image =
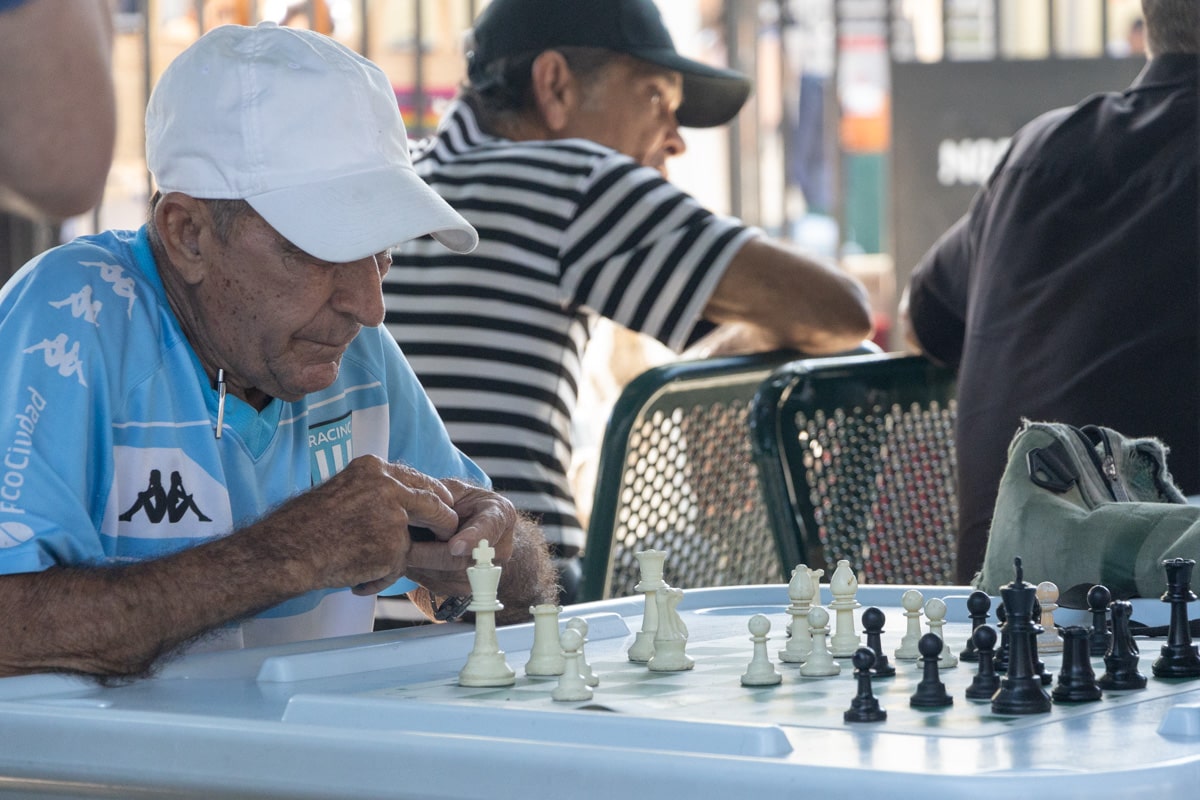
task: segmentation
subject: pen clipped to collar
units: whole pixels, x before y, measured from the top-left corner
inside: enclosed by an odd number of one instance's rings
[[[218,368],[217,377],[217,391],[218,395],[217,418],[215,428],[215,438],[220,439],[222,435],[226,395],[226,386],[223,369]]]

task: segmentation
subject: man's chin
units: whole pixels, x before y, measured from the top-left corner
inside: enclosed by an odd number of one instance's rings
[[[286,387],[281,387],[281,392],[277,395],[280,399],[290,402],[294,402],[302,399],[307,395],[326,389],[334,383],[338,377],[340,366],[340,358],[339,360],[307,368],[293,385]]]

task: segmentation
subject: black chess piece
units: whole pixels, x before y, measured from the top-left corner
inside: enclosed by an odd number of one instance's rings
[[[1090,634],[1090,656],[1103,656],[1108,652],[1110,638],[1107,621],[1108,607],[1112,600],[1111,592],[1107,587],[1098,584],[1091,587],[1087,594],[1087,604],[1092,616],[1092,624]]]
[[[1068,626],[1060,631],[1064,641],[1062,666],[1058,675],[1058,682],[1052,692],[1052,699],[1057,702],[1068,702],[1077,703],[1097,701],[1101,699],[1102,693],[1091,664],[1089,630],[1081,626]]]
[[[1110,603],[1110,612],[1112,620],[1112,631],[1109,649],[1104,658],[1106,670],[1097,683],[1104,690],[1137,690],[1146,688],[1148,678],[1138,671],[1139,650],[1131,635],[1129,622],[1133,607],[1129,601],[1117,600]]]
[[[944,683],[940,679],[938,662],[943,646],[942,638],[933,633],[925,633],[918,642],[918,648],[923,664],[923,676],[916,690],[910,699],[910,706],[918,708],[938,708],[952,705],[953,697],[947,693]]]
[[[870,647],[859,647],[851,658],[855,668],[854,673],[857,679],[857,693],[850,706],[843,714],[844,722],[879,722],[887,719],[887,711],[880,706],[878,699],[874,696],[871,683],[872,669],[876,661],[876,653]]]
[[[973,634],[978,628],[987,623],[989,613],[991,605],[991,598],[985,591],[977,590],[969,594],[966,604],[972,625],[972,635],[968,637],[966,645],[959,655],[960,660],[968,662],[978,662],[978,657]]]
[[[861,619],[866,636],[866,644],[873,652],[875,657],[871,671],[872,676],[878,678],[891,677],[896,674],[896,669],[889,661],[881,646],[881,636],[885,619],[884,613],[878,607],[869,607],[863,611]]]
[[[1010,645],[1009,627],[1007,623],[1007,611],[1002,601],[996,608],[996,614],[1000,635],[1000,646],[996,653],[994,661],[994,668],[997,673],[1006,673],[1008,668]]]
[[[1000,686],[1000,677],[994,670],[995,646],[999,635],[993,626],[984,624],[975,629],[971,638],[978,661],[978,668],[970,686],[966,689],[965,696],[973,700],[990,700]]]
[[[1160,656],[1152,663],[1152,674],[1158,678],[1191,678],[1200,677],[1200,654],[1192,643],[1186,604],[1198,598],[1190,589],[1190,580],[1195,561],[1191,559],[1175,558],[1162,561],[1162,565],[1166,572],[1167,588],[1161,598],[1162,602],[1170,603],[1170,621],[1168,629],[1168,642],[1161,646]]]
[[[1038,646],[1038,637],[1044,632],[1045,628],[1040,622],[1042,614],[1041,602],[1036,599],[1036,592],[1031,611],[1030,640],[1030,650],[1034,672],[1045,687],[1053,684],[1053,676],[1046,671],[1045,663],[1040,658]]]
[[[1051,699],[1034,668],[1034,654],[1030,651],[1034,646],[1032,614],[1036,598],[1036,586],[1024,582],[1020,557],[1014,559],[1016,576],[1013,582],[1001,588],[1000,592],[1007,615],[1005,625],[1009,633],[1009,660],[1007,672],[992,700],[992,711],[998,714],[1029,714],[1050,712],[1052,706]]]

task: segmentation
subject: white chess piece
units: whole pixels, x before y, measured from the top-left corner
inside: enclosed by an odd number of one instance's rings
[[[741,678],[741,684],[745,686],[770,686],[780,684],[783,678],[776,670],[767,653],[768,633],[771,627],[770,620],[762,614],[756,614],[749,619],[748,627],[753,645],[753,656]]]
[[[907,622],[907,629],[902,638],[900,646],[894,653],[896,660],[916,660],[920,658],[918,644],[922,634],[920,619],[924,598],[920,591],[911,589],[904,592],[901,598],[901,602]]]
[[[835,619],[836,625],[834,634],[830,641],[830,652],[835,657],[852,657],[858,648],[862,646],[860,637],[856,631],[853,612],[860,604],[854,599],[858,589],[858,582],[848,560],[843,559],[838,561],[829,585],[832,599],[829,607],[836,613]]]
[[[789,636],[784,647],[779,653],[780,660],[789,663],[802,663],[811,651],[812,639],[808,618],[816,591],[816,584],[811,571],[802,563],[794,569],[788,587],[788,594],[791,602],[787,608],[791,621],[788,627]]]
[[[562,653],[559,628],[559,617],[563,607],[553,604],[539,604],[529,609],[534,619],[534,637],[529,659],[525,666],[525,674],[532,677],[553,676],[561,675],[565,667],[565,660]]]
[[[466,609],[475,613],[475,632],[474,647],[459,675],[459,685],[473,687],[509,686],[515,684],[515,672],[506,662],[504,652],[498,647],[495,614],[504,607],[497,599],[497,588],[502,569],[492,563],[495,552],[486,539],[480,541],[472,553],[476,563],[466,569],[472,592],[472,600]]]
[[[932,598],[924,604],[924,610],[928,623],[930,632],[935,634],[944,643],[938,661],[939,668],[952,668],[957,666],[958,659],[946,642],[944,635],[945,618],[947,611],[947,607],[945,601],[939,598]]]
[[[663,578],[665,555],[663,551],[647,550],[634,553],[639,565],[641,579],[634,589],[644,594],[644,610],[641,630],[636,634],[634,642],[628,650],[627,657],[631,662],[647,663],[654,654],[654,640],[658,625],[658,613],[656,595],[659,590],[668,587]]]
[[[1059,588],[1054,582],[1044,581],[1038,584],[1036,596],[1041,607],[1041,617],[1039,623],[1044,630],[1037,635],[1037,652],[1052,653],[1058,653],[1063,651],[1064,643],[1062,637],[1054,620],[1054,611],[1058,608]]]
[[[556,687],[550,694],[554,701],[585,701],[593,698],[593,692],[580,672],[580,650],[584,640],[577,629],[568,628],[561,634],[561,645],[563,652],[565,667]]]
[[[799,667],[801,675],[812,677],[820,677],[838,675],[840,671],[840,666],[833,658],[828,649],[827,641],[829,630],[829,614],[822,606],[814,606],[811,610],[808,618],[812,636],[812,650],[807,661]]]
[[[579,671],[588,686],[594,687],[599,685],[599,677],[595,674],[587,660],[585,654],[587,641],[588,624],[584,619],[576,617],[568,621],[567,628],[577,630],[580,634],[582,641],[579,650]]]
[[[653,671],[683,671],[694,668],[694,662],[685,652],[688,634],[686,627],[677,611],[677,607],[683,596],[683,591],[677,588],[665,587],[656,593],[658,612],[658,628],[656,632],[654,643],[655,652],[647,664],[648,668]]]

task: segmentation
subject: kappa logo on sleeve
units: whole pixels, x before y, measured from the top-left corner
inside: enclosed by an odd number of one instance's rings
[[[53,339],[47,339],[22,351],[26,354],[31,354],[42,350],[46,366],[56,368],[60,375],[67,377],[74,375],[82,386],[88,386],[83,376],[83,363],[79,356],[79,342],[76,342],[68,349],[68,337],[64,332]]]
[[[200,510],[192,494],[188,493],[184,487],[180,472],[172,470],[169,490],[163,488],[161,470],[155,469],[151,471],[147,488],[139,492],[134,503],[117,518],[123,522],[131,522],[137,513],[142,512],[150,522],[156,524],[162,522],[164,518],[171,523],[179,523],[190,510],[200,522],[208,522],[212,520]]]
[[[111,285],[113,293],[119,297],[127,300],[127,317],[132,317],[132,312],[136,299],[135,281],[131,278],[126,276],[124,270],[120,265],[103,262],[80,262],[81,266],[94,267],[100,270],[101,279]]]
[[[91,285],[85,285],[80,291],[70,295],[62,300],[49,302],[50,306],[56,308],[68,307],[73,317],[83,319],[87,322],[99,327],[98,317],[103,305],[101,301],[93,299],[93,293]]]
[[[308,430],[311,476],[313,486],[321,483],[344,468],[354,457],[352,414],[347,414],[339,419],[310,426]]]

